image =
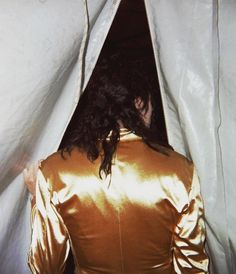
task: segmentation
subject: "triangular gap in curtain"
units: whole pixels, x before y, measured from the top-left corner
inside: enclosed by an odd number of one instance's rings
[[[111,27],[102,49],[93,73],[84,92],[92,86],[96,86],[96,79],[102,76],[100,67],[104,67],[104,63],[109,63],[109,69],[116,73],[116,63],[121,63],[125,70],[135,70],[142,73],[143,78],[148,80],[150,89],[150,87],[156,90],[156,129],[158,137],[158,142],[167,143],[167,138],[160,92],[159,82],[158,81],[156,67],[150,34],[145,8],[143,0],[122,0],[117,13]],[[63,148],[66,144],[71,134],[76,127],[76,122],[78,118],[78,109],[76,109],[63,138],[60,147]],[[73,273],[74,267],[72,254],[70,254],[64,274]],[[144,82],[136,82],[135,85],[141,85],[145,88],[144,80]]]
[[[167,143],[167,137],[159,85],[157,74],[155,61],[150,33],[145,8],[143,0],[122,0],[117,13],[111,27],[102,49],[93,73],[84,92],[92,86],[96,86],[96,81],[101,77],[104,70],[101,71],[101,67],[108,63],[109,69],[116,73],[116,63],[121,63],[125,71],[137,71],[137,73],[141,73],[143,78],[148,79],[149,87],[156,90],[156,120],[155,124],[157,133],[158,141],[162,143]],[[64,147],[70,135],[76,127],[76,122],[78,118],[78,109],[76,109],[69,125],[61,142],[60,148]],[[145,88],[145,80],[144,81],[133,83],[137,85],[141,85]]]

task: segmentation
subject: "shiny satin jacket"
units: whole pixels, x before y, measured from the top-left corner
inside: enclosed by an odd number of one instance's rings
[[[93,163],[89,161],[85,155],[75,148],[70,155],[66,154],[64,160],[59,153],[53,154],[44,161],[38,175],[36,195],[36,203],[32,209],[32,238],[28,261],[32,273],[55,274],[62,273],[70,247],[72,248],[76,267],[75,273],[88,274],[102,273],[117,274],[135,274],[160,273],[164,274],[179,273],[208,273],[208,260],[204,250],[205,231],[203,217],[203,207],[200,192],[198,178],[192,164],[187,159],[173,151],[169,151],[169,156],[157,152],[149,147],[136,135],[126,130],[121,130],[121,138],[113,162],[111,176],[101,181],[98,175],[100,163],[99,159]]]

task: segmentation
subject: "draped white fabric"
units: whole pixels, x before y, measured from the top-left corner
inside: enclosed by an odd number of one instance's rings
[[[120,1],[110,0],[69,0],[33,1],[6,0],[0,2],[0,58],[1,62],[0,71],[0,97],[1,101],[0,114],[0,212],[1,219],[0,224],[0,274],[14,273],[21,274],[29,273],[26,257],[30,238],[30,224],[29,217],[30,209],[29,200],[20,174],[26,163],[33,162],[37,159],[43,158],[57,149],[65,129],[76,106],[79,93],[80,81],[78,77],[81,65],[77,61],[84,32],[86,28],[85,3],[87,2],[91,33],[89,38],[86,59],[85,73],[87,81],[92,71]]]
[[[236,102],[235,88],[236,70],[236,59],[235,55],[236,41],[236,1],[216,1],[212,0],[204,1],[194,0],[188,1],[146,0],[146,6],[152,37],[161,88],[169,140],[175,149],[186,155],[191,156],[197,168],[201,183],[206,212],[208,245],[211,256],[211,274],[230,274],[236,273],[236,214],[235,210],[236,190],[235,182],[236,176],[235,161],[236,137],[236,110],[234,106]]]
[[[26,257],[30,236],[29,221],[29,200],[20,173],[27,163],[44,157],[57,149],[64,131],[76,106],[80,90],[79,72],[82,66],[77,60],[86,26],[85,5],[87,1],[90,29],[91,31],[85,53],[84,87],[90,77],[104,41],[121,0],[55,0],[47,1],[43,0],[33,1],[6,0],[0,2],[0,87],[0,183],[0,250],[0,274],[14,273],[21,274],[28,273]],[[145,0],[147,12],[156,59],[163,101],[169,141],[177,151],[192,157],[197,168],[201,183],[206,210],[208,245],[212,260],[212,274],[236,274],[236,216],[234,208],[236,193],[234,182],[236,178],[236,159],[234,155],[236,148],[236,109],[234,105],[236,101],[236,59],[234,51],[236,47],[236,2],[232,0],[219,1],[215,0],[202,1],[198,0]]]

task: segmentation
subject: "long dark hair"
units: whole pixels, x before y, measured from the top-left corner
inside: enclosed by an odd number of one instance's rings
[[[155,98],[154,91],[150,89],[148,84],[144,86],[138,84],[142,76],[142,72],[131,72],[119,73],[109,72],[109,69],[106,69],[103,74],[99,73],[99,77],[89,84],[86,90],[82,95],[79,100],[76,123],[76,128],[70,138],[69,142],[62,151],[62,156],[65,151],[70,152],[76,146],[79,150],[85,153],[90,161],[94,161],[101,156],[101,163],[99,171],[100,178],[103,171],[106,176],[111,173],[112,159],[117,147],[120,137],[120,128],[119,121],[121,121],[124,127],[142,138],[145,143],[154,149],[166,154],[166,150],[160,146],[153,145],[154,139],[156,139],[152,126],[150,128],[146,127],[143,120],[140,115],[140,111],[135,107],[135,101],[138,97],[143,103],[143,110],[147,110],[149,99],[155,111]]]

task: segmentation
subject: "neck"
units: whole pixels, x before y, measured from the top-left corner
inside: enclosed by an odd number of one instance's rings
[[[117,121],[120,127],[120,128],[124,128],[124,125],[122,121],[120,120]]]

